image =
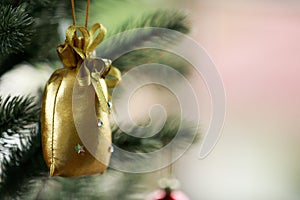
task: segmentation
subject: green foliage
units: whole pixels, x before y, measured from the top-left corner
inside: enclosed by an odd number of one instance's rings
[[[117,127],[116,126],[113,132],[113,144],[120,148],[130,152],[139,153],[147,153],[157,151],[171,142],[178,132],[180,124],[182,123],[183,127],[180,127],[185,130],[183,135],[180,136],[184,138],[178,138],[183,141],[190,137],[194,138],[194,132],[196,127],[193,127],[192,123],[186,122],[180,122],[180,117],[170,116],[167,120],[164,126],[158,133],[151,137],[141,138],[133,136],[138,129],[137,125],[130,130],[131,135],[129,135]]]
[[[33,19],[28,13],[26,7],[21,6],[17,7],[13,7],[10,5],[0,5],[0,44],[1,48],[0,50],[0,54],[5,55],[18,52],[19,51],[23,51],[28,44],[29,44],[31,40],[32,32]]]
[[[6,12],[0,12],[0,38],[5,38],[0,40],[0,51],[5,53],[0,53],[0,76],[11,69],[14,66],[22,62],[29,62],[34,64],[36,62],[57,61],[58,59],[56,52],[56,45],[61,42],[58,31],[59,25],[62,20],[71,20],[71,10],[70,1],[52,0],[54,1],[46,0],[39,1],[33,0],[6,0],[0,2],[0,8]],[[82,0],[80,1],[76,1],[76,6],[82,6],[82,3],[87,3]],[[13,17],[9,18],[8,11],[9,11]]]
[[[154,27],[165,28],[173,30],[184,33],[188,33],[190,28],[189,27],[189,23],[187,20],[187,16],[181,12],[169,10],[159,10],[157,11],[151,12],[143,15],[143,16],[136,18],[130,18],[125,21],[121,26],[110,32],[110,34],[114,34],[133,29],[138,28]]]
[[[107,37],[108,42],[104,42],[101,46],[101,50],[99,53],[104,57],[114,58],[116,54],[118,54],[121,49],[128,49],[132,47],[139,47],[148,42],[155,42],[160,37],[165,37],[173,39],[169,45],[176,44],[176,39],[180,38],[172,38],[173,35],[164,35],[170,32],[161,32],[157,33],[156,30],[146,30],[142,32],[136,30],[142,28],[154,27],[174,30],[179,32],[186,33],[190,30],[186,19],[186,15],[179,12],[171,11],[155,11],[142,16],[141,18],[135,19],[129,19],[125,21],[121,27],[113,31],[110,31]],[[114,35],[122,32],[122,37],[115,36]],[[108,40],[112,35],[114,40]]]
[[[175,44],[181,39],[176,32],[180,32],[184,34],[189,33],[189,23],[185,14],[175,11],[165,11],[161,10],[145,14],[139,18],[126,20],[120,27],[113,31],[110,31],[108,37],[98,49],[97,54],[98,56],[111,59],[114,65],[118,67],[122,71],[126,71],[137,65],[152,63],[159,63],[167,65],[177,69],[184,73],[187,73],[186,67],[188,63],[178,56],[173,54],[173,53],[157,49],[139,49],[140,48],[152,43],[157,43],[170,47]],[[139,31],[140,28],[147,28],[149,27],[154,27],[161,28],[156,30],[150,29],[144,29],[143,31]],[[138,49],[127,53],[120,56],[120,54],[126,52],[128,49]],[[173,30],[175,32],[167,31],[163,31],[163,29]]]
[[[82,198],[125,199],[133,199],[130,195],[136,193],[139,189],[141,193],[147,191],[147,188],[141,188],[139,182],[144,175],[124,174],[110,169],[102,175],[98,175],[74,178],[48,177],[47,169],[43,161],[40,137],[39,131],[37,134],[31,134],[29,142],[23,143],[21,148],[11,150],[11,156],[4,161],[2,167],[0,194],[4,194],[8,199],[18,197],[22,199],[47,199],[70,198]],[[123,132],[118,128],[113,129],[113,143],[120,148],[130,152],[141,153],[153,152],[160,149],[164,146],[170,143],[177,133],[180,123],[178,117],[169,117],[164,127],[159,133],[152,137],[148,138],[137,138],[129,135]],[[195,130],[191,124],[184,122],[184,134],[179,139],[183,142],[190,137],[194,138],[194,132]],[[128,157],[124,157],[124,162],[129,162]],[[136,129],[134,127],[131,132],[133,134]],[[119,184],[119,187],[114,186]]]
[[[3,146],[1,146],[0,151],[2,160],[1,161],[0,190],[0,194],[7,195],[17,195],[17,192],[23,192],[19,188],[24,182],[28,178],[35,174],[40,172],[46,168],[41,153],[41,148],[40,133],[36,133],[36,124],[39,120],[39,109],[34,102],[34,98],[30,97],[19,97],[21,96],[11,97],[9,96],[4,99],[0,96],[0,141]],[[6,142],[14,140],[14,144],[8,143]],[[19,141],[20,145],[16,145]]]
[[[10,155],[8,157],[4,157],[4,159],[1,163],[1,169],[2,171],[1,176],[0,189],[0,193],[4,199],[13,199],[17,197],[26,191],[27,191],[29,185],[28,181],[33,177],[40,176],[41,174],[46,175],[47,168],[43,159],[41,152],[42,152],[41,141],[41,134],[35,129],[30,130],[30,137],[28,137],[28,140],[21,140],[21,146],[17,148],[11,149]]]
[[[48,0],[37,1],[33,0],[6,0],[1,3],[2,7],[18,10],[20,16],[25,16],[32,21],[24,24],[20,19],[18,22],[10,23],[6,16],[8,15],[3,15],[3,20],[0,21],[0,24],[6,24],[0,28],[0,38],[2,34],[5,40],[0,40],[2,52],[7,52],[0,54],[0,76],[17,64],[24,61],[32,63],[50,61],[57,61],[56,46],[62,42],[58,31],[61,22],[65,20],[71,22],[71,10],[70,1]],[[138,18],[132,18],[125,21],[120,27],[108,32],[111,35],[135,28],[150,27],[158,27],[172,29],[183,33],[187,33],[189,29],[189,24],[186,19],[186,16],[179,12],[171,11],[162,11],[151,12]],[[118,47],[122,46],[133,45],[138,46],[148,41],[155,40],[155,36],[152,32],[148,34],[135,37],[130,37],[113,44],[108,44],[107,52],[103,52],[103,55],[110,55],[110,57],[118,52]],[[77,17],[78,21],[83,18],[82,16],[85,11],[86,0],[79,0],[75,2]],[[133,55],[131,57],[127,57],[123,61],[135,59],[144,59],[146,56]],[[103,6],[112,4],[119,5],[119,0],[114,2],[108,1],[100,2]],[[8,26],[12,26],[17,30],[21,30],[21,32],[15,32],[11,35],[9,35]],[[123,66],[120,59],[118,65]],[[10,37],[5,37],[4,34],[8,35]],[[97,3],[92,1],[92,5]],[[9,39],[10,43],[5,41]],[[21,35],[23,37],[15,37]],[[13,16],[17,17],[18,15]]]
[[[113,63],[113,65],[117,66],[121,71],[127,71],[137,66],[145,64],[157,63],[171,67],[177,70],[181,73],[183,74],[187,74],[189,73],[189,69],[190,63],[189,63],[183,58],[170,52],[162,50],[156,49],[150,49],[144,48],[146,49],[141,49],[129,52],[129,53],[123,55],[116,59]]]
[[[30,179],[30,184],[27,191],[17,196],[21,199],[43,199],[47,200],[58,199],[94,199],[113,200],[120,199],[124,200],[143,199],[144,197],[143,195],[138,198],[134,198],[134,194],[139,193],[145,192],[149,188],[142,187],[140,182],[142,178],[142,175],[134,174],[127,174],[113,170],[107,170],[104,174],[100,175],[89,176],[72,178],[56,177],[39,177]]]
[[[0,137],[3,137],[4,132],[5,133],[9,135],[16,134],[21,134],[20,130],[26,129],[26,126],[38,122],[39,118],[39,107],[38,109],[34,102],[34,98],[30,97],[19,97],[21,96],[12,97],[8,96],[3,100],[1,96],[0,99]]]

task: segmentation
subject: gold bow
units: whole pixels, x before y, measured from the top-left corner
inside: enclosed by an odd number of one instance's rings
[[[66,67],[76,67],[81,64],[84,59],[88,57],[90,53],[94,51],[97,46],[102,42],[105,36],[106,32],[106,31],[105,27],[98,23],[95,23],[91,28],[89,32],[86,27],[80,26],[75,26],[73,25],[68,28],[66,32],[66,38],[65,42],[57,47],[57,51],[59,56],[63,63]],[[76,37],[76,30],[78,30],[82,33],[82,37]],[[97,31],[98,30],[99,30],[98,35],[94,36]]]
[[[111,65],[111,61],[106,59],[97,59],[95,58],[91,59],[90,55],[95,49],[103,40],[105,36],[106,32],[105,27],[98,23],[97,23],[92,26],[89,32],[86,27],[73,25],[68,28],[66,32],[66,38],[65,42],[57,47],[57,51],[59,56],[65,67],[72,68],[79,68],[84,61],[83,67],[79,69],[78,81],[79,85],[84,86],[90,85],[92,83],[98,98],[100,104],[103,111],[108,112],[110,109],[107,103],[111,99],[110,94],[106,100],[101,83],[101,79],[105,79],[106,84],[108,88],[113,88],[120,82],[121,78],[121,74],[119,70]],[[83,37],[76,37],[76,30],[80,31]],[[98,31],[97,35],[95,33]]]

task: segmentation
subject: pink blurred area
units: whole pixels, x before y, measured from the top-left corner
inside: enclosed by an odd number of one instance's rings
[[[251,104],[255,106],[264,105],[268,102],[268,106],[280,107],[289,108],[300,105],[299,63],[300,53],[300,4],[287,6],[284,2],[275,4],[271,0],[269,3],[249,2],[236,5],[233,3],[226,5],[226,3],[207,5],[197,5],[198,10],[193,16],[194,38],[206,48],[219,69],[227,89],[227,93],[230,101],[240,101]]]
[[[203,160],[196,159],[201,145],[196,145],[175,164],[175,170],[183,189],[191,199],[220,200],[253,200],[280,199],[293,200],[300,199],[300,59],[300,1],[218,1],[214,1],[188,1],[187,6],[191,13],[193,29],[191,36],[206,49],[218,69],[223,80],[227,96],[227,114],[221,138],[210,156]]]
[[[172,191],[171,195],[170,196],[166,196],[166,192],[163,190],[157,190],[155,191],[148,196],[146,200],[189,200],[188,198],[183,192],[179,191]]]

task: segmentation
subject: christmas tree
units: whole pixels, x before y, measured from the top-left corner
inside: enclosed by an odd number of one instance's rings
[[[50,177],[42,155],[40,120],[40,105],[43,86],[34,97],[27,96],[4,96],[0,93],[0,142],[1,176],[0,193],[2,199],[142,199],[156,187],[148,181],[152,173],[128,173],[109,168],[104,174],[74,178]],[[17,66],[26,63],[33,67],[40,68],[44,66],[49,66],[53,69],[62,68],[61,64],[56,53],[56,46],[63,41],[63,32],[72,21],[70,1],[46,0],[39,1],[29,0],[3,0],[0,5],[0,40],[1,46],[0,53],[0,78]],[[151,3],[152,8],[145,8],[145,1],[137,2],[133,1],[105,0],[97,1],[91,1],[89,23],[101,21],[108,29],[107,39],[119,33],[138,28],[156,27],[174,30],[186,34],[190,30],[186,15],[178,11],[157,8],[163,7],[161,2],[158,6],[153,6],[156,2]],[[190,133],[194,131],[193,125],[180,119],[177,112],[173,112],[167,119],[162,129],[156,135],[146,138],[134,137],[134,133],[138,131],[136,127],[130,129],[130,134],[124,132],[117,124],[113,124],[113,144],[120,148],[130,152],[139,153],[154,152],[170,143],[181,125],[185,131],[183,139],[194,136]],[[125,54],[112,61],[113,65],[119,68],[123,74],[138,65],[150,63],[158,63],[170,66],[184,74],[188,73],[186,61],[171,53],[157,49],[140,49]],[[123,46],[133,46],[138,47],[155,42],[162,38],[168,38],[168,45],[176,45],[176,41],[180,39],[175,35],[166,35],[153,32],[137,32],[119,40],[114,40],[114,44],[106,43],[102,55],[113,55]],[[84,24],[85,7],[86,1],[76,1],[75,8],[79,24]],[[147,119],[139,116],[138,120],[141,125],[148,124]],[[124,157],[124,163],[131,159]],[[151,163],[139,163],[143,165],[151,165]],[[168,5],[167,0],[164,4]]]

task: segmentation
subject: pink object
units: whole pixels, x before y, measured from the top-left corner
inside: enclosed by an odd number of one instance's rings
[[[183,192],[176,190],[177,191],[172,191],[170,195],[168,196],[167,197],[166,191],[162,190],[157,190],[150,194],[148,198],[146,199],[149,200],[189,200],[189,199]]]

